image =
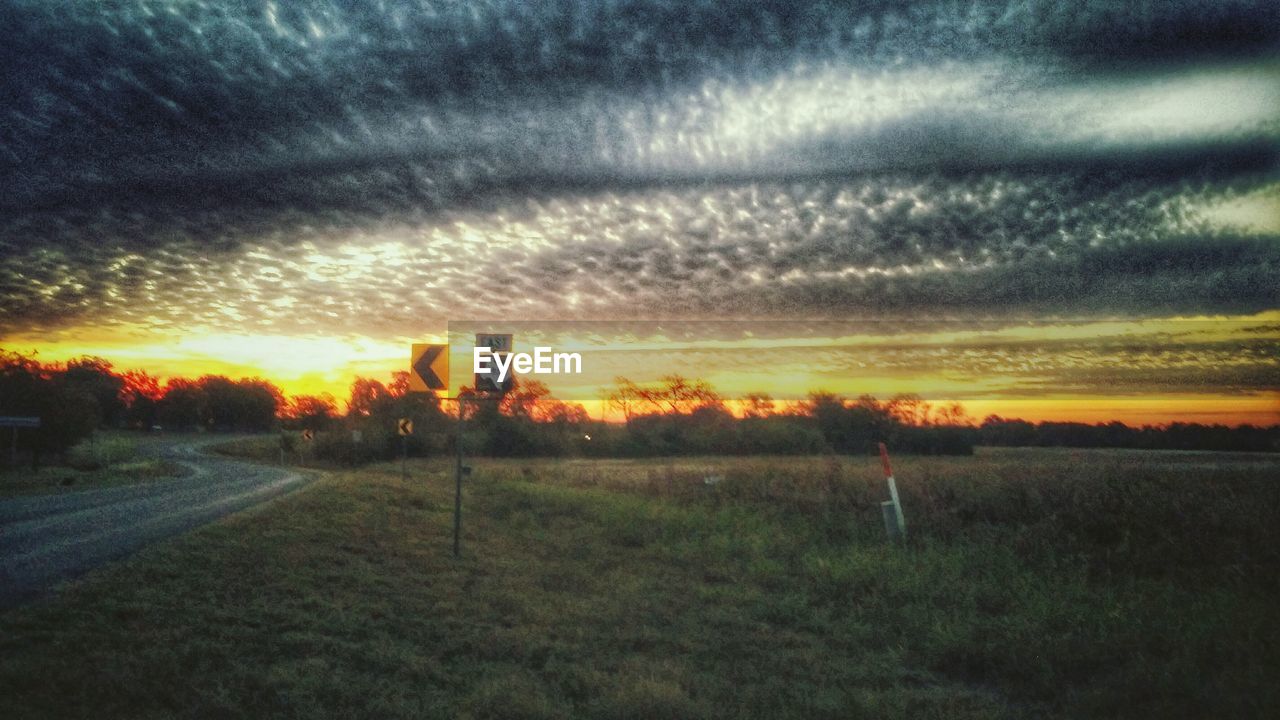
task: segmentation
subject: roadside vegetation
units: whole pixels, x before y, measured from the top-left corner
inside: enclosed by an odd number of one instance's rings
[[[0,717],[153,717],[774,718],[1273,717],[1280,706],[1280,615],[1274,603],[1280,569],[1280,495],[1274,459],[1264,455],[1159,454],[1100,451],[1008,450],[960,458],[895,457],[910,536],[904,548],[886,543],[878,506],[885,492],[877,463],[852,457],[477,460],[465,494],[463,559],[449,556],[453,480],[448,460],[412,460],[407,482],[395,463],[332,473],[311,488],[151,549],[68,588],[53,600],[0,615]]]
[[[720,394],[705,381],[673,375],[641,385],[619,377],[604,399],[619,423],[591,419],[582,406],[557,399],[539,382],[518,380],[502,398],[478,397],[465,388],[469,453],[500,457],[597,457],[633,458],[703,455],[806,455],[830,453],[864,455],[885,441],[897,452],[927,455],[969,455],[977,446],[1084,447],[1280,452],[1280,427],[1226,426],[1181,423],[1133,428],[1117,422],[1093,425],[1064,422],[1033,423],[991,415],[979,422],[958,403],[934,403],[909,392],[882,399],[867,395],[852,398],[817,390],[801,400],[780,401],[761,391],[734,399]],[[217,375],[160,379],[141,371],[118,371],[104,358],[84,357],[61,363],[44,363],[31,356],[0,350],[0,416],[39,417],[42,427],[18,433],[16,454],[0,453],[4,465],[66,463],[69,449],[103,429],[138,431],[139,437],[152,432],[276,433],[272,455],[351,468],[401,457],[432,457],[450,452],[445,436],[454,431],[456,413],[445,411],[435,394],[409,392],[409,373],[395,372],[388,383],[371,378],[355,377],[342,412],[335,397],[325,394],[287,397],[276,385],[260,378],[234,379]],[[405,440],[395,431],[401,418],[412,419],[416,431]],[[314,444],[300,444],[303,430],[315,435]]]
[[[84,440],[67,450],[61,463],[42,466],[35,470],[25,467],[0,470],[0,497],[70,491],[164,480],[181,477],[189,472],[184,466],[170,460],[147,453],[144,448],[159,439],[125,432],[105,432]]]

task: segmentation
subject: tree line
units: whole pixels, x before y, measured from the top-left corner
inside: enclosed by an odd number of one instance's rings
[[[778,402],[764,392],[729,400],[704,381],[674,375],[645,386],[620,377],[603,399],[617,423],[591,419],[583,406],[555,399],[541,382],[523,380],[502,397],[484,397],[463,388],[467,452],[499,456],[586,456],[631,457],[702,454],[793,454],[873,452],[877,442],[886,442],[898,452],[926,454],[971,454],[975,445],[1096,447],[1262,451],[1280,450],[1280,427],[1175,424],[1137,428],[1118,423],[1029,422],[992,416],[975,423],[958,403],[935,405],[914,394],[900,394],[883,401],[867,394],[854,398],[818,391],[797,402]],[[286,396],[275,384],[260,378],[234,379],[219,375],[161,380],[143,371],[117,371],[108,360],[88,356],[61,363],[43,363],[30,356],[0,350],[0,415],[39,416],[42,430],[19,435],[19,449],[33,455],[62,452],[100,427],[224,432],[321,431],[311,451],[320,457],[347,465],[392,458],[404,451],[415,457],[450,451],[456,416],[432,393],[410,393],[408,373],[394,372],[389,383],[362,377],[353,380],[344,411],[329,394]],[[401,439],[394,430],[399,417],[414,420],[415,434]],[[296,437],[286,432],[280,437],[284,449],[295,449]]]
[[[107,359],[86,356],[61,363],[42,363],[33,357],[0,349],[0,415],[40,417],[40,430],[19,435],[19,449],[38,458],[41,453],[58,453],[91,435],[98,428],[114,428],[196,430],[263,432],[276,426],[280,410],[285,404],[283,393],[274,384],[258,378],[234,379],[210,374],[195,379],[172,378],[163,384],[155,377],[143,371],[117,371]]]
[[[1175,422],[1167,425],[1134,427],[1118,422],[1091,424],[1068,422],[1047,421],[1034,424],[1021,419],[1006,419],[997,415],[986,417],[977,429],[978,444],[993,446],[1034,447],[1117,448],[1164,450],[1203,450],[1253,452],[1280,451],[1280,426],[1261,427],[1247,424],[1233,427],[1225,425]]]

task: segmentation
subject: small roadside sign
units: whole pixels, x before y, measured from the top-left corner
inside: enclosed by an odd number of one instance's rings
[[[513,345],[513,334],[506,334],[478,333],[476,337],[475,347],[487,347],[493,354],[502,354],[511,352]]]
[[[510,390],[513,386],[514,374],[509,368],[504,378],[500,382],[499,377],[501,373],[494,363],[490,363],[490,371],[486,373],[474,373],[474,387],[477,392],[502,394]],[[492,355],[505,358],[512,352],[513,344],[513,334],[477,333],[475,344],[475,348],[488,348]]]
[[[411,418],[400,418],[397,424],[398,434],[402,436],[413,435],[413,422]]]
[[[447,390],[449,381],[449,353],[447,344],[413,344],[411,348],[409,390],[415,392],[423,392],[439,390]]]
[[[9,463],[10,467],[16,467],[18,442],[18,432],[19,428],[40,428],[41,422],[40,417],[24,416],[0,416],[0,427],[5,427],[12,428]],[[36,462],[33,455],[33,469]]]

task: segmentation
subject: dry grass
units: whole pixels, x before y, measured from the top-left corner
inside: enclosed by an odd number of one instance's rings
[[[451,480],[445,462],[413,462],[414,479],[402,482],[394,465],[338,474],[302,492],[152,549],[78,584],[48,603],[0,615],[0,717],[675,717],[1270,717],[1279,706],[1280,632],[1268,581],[1258,576],[1274,559],[1249,554],[1244,577],[1201,564],[1246,543],[1238,537],[1182,554],[1125,549],[1125,541],[1072,528],[1075,518],[1112,515],[1109,525],[1148,529],[1217,494],[1216,510],[1244,520],[1215,527],[1200,513],[1176,529],[1217,527],[1222,534],[1268,532],[1253,520],[1275,514],[1273,482],[1256,466],[1232,462],[1214,478],[1187,475],[1185,462],[1146,458],[1148,479],[1133,483],[1137,467],[1093,457],[1065,465],[1057,454],[1033,452],[952,460],[901,459],[898,468],[913,539],[906,549],[885,544],[876,505],[884,492],[874,459],[683,459],[679,461],[478,461],[467,491],[464,559],[449,558]]]

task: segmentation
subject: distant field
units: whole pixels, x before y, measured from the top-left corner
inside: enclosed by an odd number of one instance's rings
[[[477,460],[466,491],[463,560],[449,557],[453,483],[448,460],[412,461],[407,482],[394,464],[331,474],[308,489],[148,551],[75,585],[51,601],[0,615],[0,716],[630,718],[762,717],[1275,717],[1280,709],[1280,505],[1280,458],[1274,456],[1053,450],[982,450],[975,458],[895,458],[910,534],[906,548],[887,545],[879,515],[884,485],[874,458],[684,458],[673,460]]]

